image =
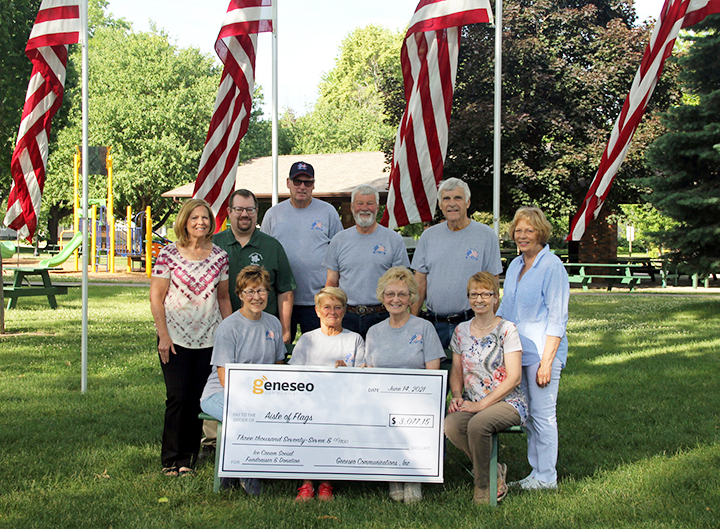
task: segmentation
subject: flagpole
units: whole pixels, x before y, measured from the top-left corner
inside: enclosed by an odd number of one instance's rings
[[[84,395],[87,391],[88,338],[88,250],[88,195],[89,191],[88,172],[88,0],[81,0],[81,21],[82,27],[81,31],[82,53],[82,147],[81,156],[83,180],[82,189],[82,211],[83,219],[82,228],[83,232],[82,249],[82,335],[81,343],[82,358],[81,391]]]
[[[278,53],[277,30],[278,13],[277,6],[278,0],[272,0],[272,25],[273,29],[272,34],[272,133],[271,137],[272,147],[272,206],[278,204],[278,78]]]
[[[501,172],[501,117],[502,95],[502,11],[503,5],[502,0],[496,0],[495,17],[495,75],[494,98],[494,150],[493,193],[493,228],[497,236],[500,237],[500,198]]]

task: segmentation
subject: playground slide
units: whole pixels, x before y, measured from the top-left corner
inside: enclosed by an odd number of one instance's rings
[[[65,262],[82,243],[82,232],[77,232],[68,244],[66,244],[62,251],[57,255],[51,258],[45,259],[40,262],[40,267],[55,267]]]
[[[14,244],[10,242],[6,241],[0,241],[0,252],[3,259],[11,258],[15,253],[16,248]]]

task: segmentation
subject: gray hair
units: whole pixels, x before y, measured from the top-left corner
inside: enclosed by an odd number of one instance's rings
[[[376,203],[379,207],[380,198],[379,200],[379,194],[378,190],[374,187],[369,185],[360,185],[353,189],[351,196],[351,203],[354,203],[354,198],[355,200],[356,195],[374,195]]]
[[[470,189],[466,182],[458,178],[453,177],[442,181],[438,188],[438,198],[443,191],[450,191],[454,189],[459,188],[464,192],[466,202],[469,201],[471,197]]]

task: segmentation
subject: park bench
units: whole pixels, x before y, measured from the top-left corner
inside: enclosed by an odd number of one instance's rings
[[[64,285],[53,285],[49,275],[49,270],[59,270],[62,268],[22,267],[8,267],[7,270],[12,270],[14,275],[12,284],[7,285],[3,284],[3,294],[8,299],[7,310],[16,308],[19,297],[46,296],[50,307],[54,309],[57,307],[56,295],[63,295],[68,293],[68,286]],[[42,280],[42,284],[31,283],[27,278],[31,276],[40,276]]]
[[[649,277],[638,276],[633,274],[642,272],[646,267],[641,264],[599,263],[565,263],[565,267],[568,273],[568,279],[571,284],[580,284],[585,292],[594,280],[601,280],[607,284],[607,291],[611,291],[613,286],[617,284],[627,286],[631,292],[640,281]]]
[[[499,432],[494,433],[492,436],[492,444],[490,465],[489,486],[489,491],[497,491],[497,485],[498,475],[497,471],[499,438],[499,434],[514,433],[526,433],[526,426],[511,426]],[[452,458],[461,465],[470,476],[474,479],[474,475],[472,471],[461,462],[451,455]],[[490,506],[497,506],[497,494],[490,494]]]

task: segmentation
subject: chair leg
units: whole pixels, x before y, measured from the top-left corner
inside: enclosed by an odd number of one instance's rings
[[[497,472],[498,450],[498,433],[492,433],[492,445],[489,474],[489,498],[490,506],[497,507],[497,483],[498,477]]]
[[[217,493],[220,489],[220,483],[221,479],[218,474],[220,465],[221,440],[222,438],[222,429],[223,423],[218,421],[217,426],[216,448],[215,453],[214,479],[213,486],[213,492]]]

